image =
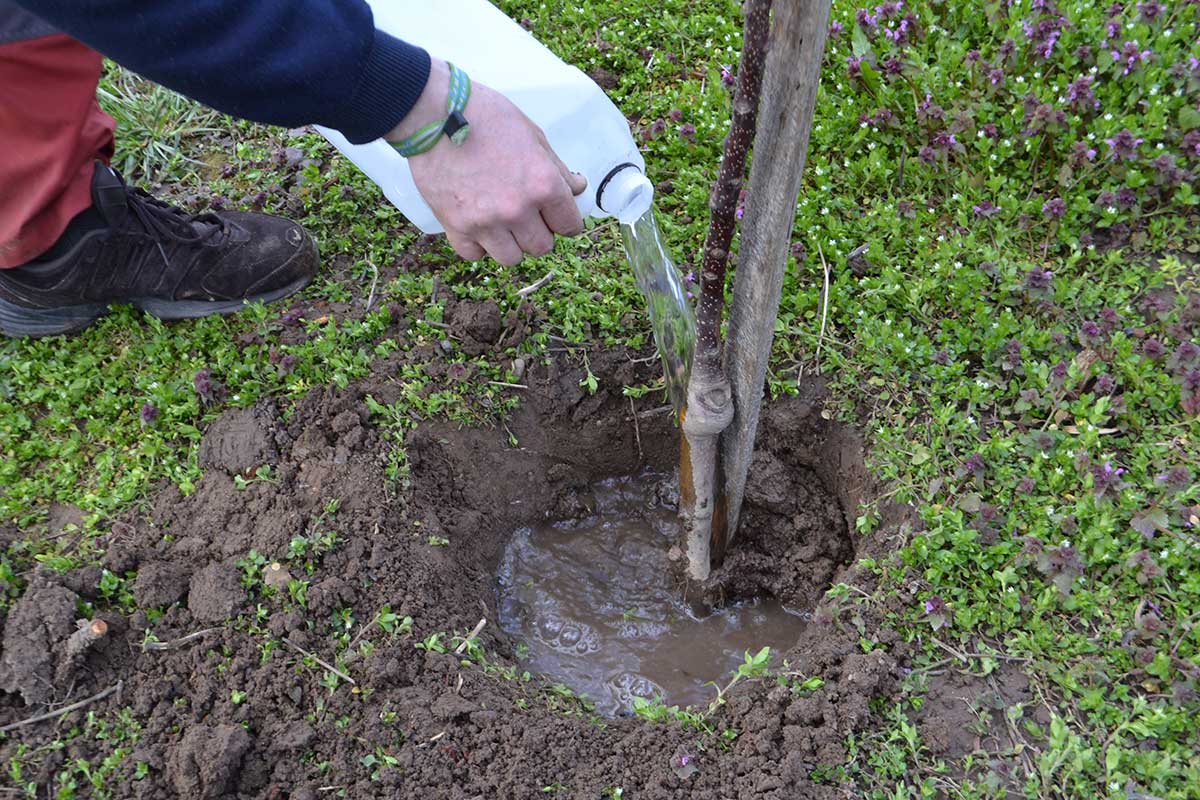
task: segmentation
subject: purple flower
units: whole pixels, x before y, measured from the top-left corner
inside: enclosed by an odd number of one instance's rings
[[[1102,46],[1107,46],[1109,41],[1119,35],[1121,27],[1120,21],[1112,20],[1106,23],[1105,36],[1101,42]]]
[[[918,159],[923,163],[927,165],[932,165],[936,163],[937,159],[937,154],[931,147],[925,146],[920,149],[918,155]]]
[[[1023,363],[1022,349],[1022,345],[1020,341],[1016,339],[1011,339],[1005,346],[1001,362],[1002,367],[1007,370],[1015,370]]]
[[[948,365],[951,359],[947,350],[941,349],[934,355],[933,360],[940,365]]]
[[[830,25],[828,31],[828,38],[838,38],[844,31],[844,26],[840,22],[835,20]]]
[[[958,145],[956,138],[953,134],[944,131],[935,135],[933,139],[933,146],[946,150],[950,149]]]
[[[1190,341],[1185,341],[1180,344],[1168,360],[1167,365],[1169,369],[1174,370],[1181,367],[1187,367],[1197,363],[1200,359],[1200,348],[1194,343]]]
[[[997,66],[989,70],[987,77],[990,83],[994,86],[1000,85],[1004,82],[1005,74],[1002,68]]]
[[[1017,486],[1016,491],[1021,494],[1029,494],[1035,489],[1035,483],[1031,477],[1025,476]]]
[[[1076,48],[1075,55],[1076,59],[1082,62],[1087,62],[1091,60],[1093,55],[1093,51],[1091,45],[1083,44]]]
[[[281,373],[286,375],[291,373],[294,369],[298,360],[296,356],[291,354],[287,354],[282,357],[279,365]]]
[[[861,73],[861,67],[862,59],[854,56],[850,56],[846,58],[847,71],[848,77],[858,77]]]
[[[1174,155],[1165,153],[1156,158],[1153,163],[1159,182],[1168,186],[1179,186],[1190,178],[1187,173],[1176,165],[1176,159]]]
[[[926,614],[944,614],[947,608],[945,601],[939,596],[934,596],[924,601],[924,609]]]
[[[669,119],[675,122],[681,122],[683,118],[683,114],[680,109],[676,108],[671,110],[668,115]]]
[[[1185,374],[1181,381],[1181,385],[1185,391],[1193,393],[1200,392],[1200,369],[1192,369]]]
[[[1001,209],[989,201],[985,200],[980,203],[973,206],[973,211],[978,217],[989,218],[1000,212]]]
[[[225,397],[226,389],[220,382],[213,379],[210,369],[204,368],[196,372],[193,378],[193,386],[203,405],[210,404]]]
[[[141,423],[143,427],[147,427],[153,425],[159,417],[159,411],[155,406],[147,402],[141,407],[140,414]]]
[[[1067,102],[1073,107],[1081,111],[1089,109],[1097,109],[1101,106],[1094,94],[1092,87],[1094,78],[1089,75],[1079,77],[1069,85],[1067,92]]]
[[[1150,338],[1141,343],[1141,353],[1148,359],[1152,361],[1158,361],[1164,357],[1166,349],[1162,342],[1158,339]]]
[[[1136,192],[1132,189],[1127,187],[1119,190],[1116,195],[1116,201],[1119,208],[1128,209],[1136,205],[1137,199]]]
[[[303,309],[299,307],[296,307],[291,309],[279,317],[279,322],[286,326],[291,326],[299,323],[303,318]]]
[[[791,248],[792,255],[796,258],[799,263],[805,260],[807,256],[807,251],[805,245],[801,242],[794,242]]]
[[[723,84],[727,87],[732,87],[736,81],[732,65],[721,65],[720,72],[720,76]]]
[[[1098,344],[1102,335],[1102,329],[1096,322],[1089,320],[1081,324],[1079,336],[1081,342],[1087,346]]]
[[[1066,214],[1066,205],[1064,200],[1059,197],[1054,197],[1044,203],[1042,207],[1042,212],[1045,217],[1049,219],[1060,219]]]
[[[982,475],[985,468],[985,463],[981,455],[976,453],[969,456],[963,463],[964,470],[975,475]],[[1018,358],[1019,356],[1019,342],[1018,344]]]
[[[870,33],[874,32],[878,25],[878,18],[869,13],[868,9],[862,8],[857,10],[855,17],[858,24],[865,32]]]
[[[903,69],[903,63],[898,57],[890,56],[882,62],[881,67],[884,73],[891,76],[900,75]]]
[[[981,61],[981,55],[980,51],[976,49],[971,49],[966,55],[966,59],[967,63],[977,63]]]
[[[1097,394],[1104,396],[1112,394],[1116,387],[1115,380],[1107,374],[1101,374],[1096,380],[1094,388]]]
[[[1033,290],[1043,290],[1050,287],[1053,275],[1052,271],[1035,268],[1026,273],[1025,283],[1026,287]]]
[[[1114,61],[1125,64],[1121,75],[1129,75],[1138,64],[1147,62],[1153,54],[1150,50],[1140,50],[1137,40],[1125,41],[1120,51],[1116,50],[1110,51]]]
[[[1142,17],[1147,21],[1152,22],[1162,15],[1164,11],[1164,6],[1155,0],[1148,0],[1148,2],[1138,2],[1137,7],[1140,12]]]
[[[994,140],[999,138],[999,132],[997,126],[992,123],[985,123],[982,128],[983,132],[986,137]]]
[[[911,219],[915,218],[916,214],[914,206],[912,202],[907,200],[902,200],[897,203],[897,213],[899,217]]]
[[[1114,468],[1111,462],[1107,461],[1102,464],[1093,464],[1091,468],[1093,479],[1093,490],[1099,497],[1121,489],[1127,484],[1119,478],[1126,472],[1123,468]]]
[[[695,142],[696,130],[694,125],[690,123],[684,123],[679,130],[680,137],[690,142]]]
[[[1128,129],[1123,129],[1115,136],[1105,140],[1110,149],[1109,157],[1114,160],[1119,160],[1131,161],[1136,159],[1138,146],[1143,143],[1144,139],[1137,137]]]
[[[1184,490],[1191,485],[1192,474],[1188,467],[1181,465],[1176,465],[1164,477],[1167,484],[1173,488],[1180,491]]]
[[[1070,165],[1077,170],[1095,159],[1097,151],[1089,146],[1086,142],[1079,141],[1072,144],[1070,160]]]

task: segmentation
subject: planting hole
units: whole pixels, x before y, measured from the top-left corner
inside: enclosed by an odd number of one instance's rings
[[[528,648],[526,669],[546,675],[594,701],[599,712],[610,716],[631,711],[634,697],[660,696],[669,704],[706,704],[715,698],[714,683],[724,683],[743,660],[745,651],[757,652],[764,645],[780,651],[795,643],[805,624],[804,617],[773,599],[755,599],[729,604],[702,617],[695,612],[672,577],[667,552],[678,541],[680,525],[673,505],[667,500],[674,480],[666,474],[646,471],[634,477],[614,478],[591,485],[586,504],[590,513],[575,519],[543,523],[517,529],[506,546],[498,573],[500,625],[511,638]]]

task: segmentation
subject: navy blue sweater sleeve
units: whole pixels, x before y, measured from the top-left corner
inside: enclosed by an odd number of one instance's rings
[[[429,77],[430,57],[422,50],[375,29],[371,8],[362,0],[17,0],[29,10],[131,70],[226,113],[259,122],[287,126],[317,123],[340,131],[353,143],[377,139],[396,125],[417,101]]]

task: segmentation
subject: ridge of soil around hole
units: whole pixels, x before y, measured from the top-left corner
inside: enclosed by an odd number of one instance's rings
[[[102,565],[117,575],[136,573],[130,587],[139,606],[162,611],[153,625],[145,611],[103,614],[110,633],[83,661],[63,668],[61,635],[74,628],[74,598],[96,599],[99,569],[35,573],[7,616],[0,676],[0,725],[42,710],[24,703],[72,702],[123,680],[124,691],[90,707],[98,714],[128,706],[142,733],[118,780],[120,797],[316,798],[318,787],[337,785],[350,797],[529,797],[556,783],[589,798],[618,785],[633,797],[837,797],[841,790],[812,781],[812,769],[844,761],[844,738],[870,721],[870,700],[894,693],[905,648],[870,610],[852,626],[818,602],[831,581],[843,580],[871,590],[873,576],[851,564],[855,555],[882,555],[894,548],[903,514],[886,514],[883,528],[855,542],[846,534],[860,501],[873,493],[856,434],[820,417],[821,388],[766,408],[739,542],[711,586],[728,599],[767,593],[793,605],[817,609],[817,620],[784,656],[797,674],[823,677],[824,686],[803,697],[772,681],[746,681],[709,720],[716,731],[731,727],[739,733],[727,746],[679,725],[620,718],[600,724],[578,705],[528,683],[415,644],[437,632],[448,649],[483,616],[490,620],[477,640],[495,667],[524,669],[494,621],[494,569],[509,532],[530,520],[583,513],[588,484],[600,478],[673,465],[678,440],[667,413],[634,417],[620,387],[652,378],[655,364],[636,364],[622,353],[596,352],[588,360],[602,387],[590,397],[578,386],[585,373],[561,359],[530,365],[521,407],[502,429],[422,424],[407,439],[412,487],[393,495],[383,481],[389,446],[369,421],[364,397],[395,400],[394,365],[383,361],[372,378],[343,392],[314,389],[285,421],[271,401],[224,414],[208,431],[201,453],[208,470],[190,497],[167,486],[144,514],[130,513],[113,523]],[[309,583],[305,608],[283,592],[263,598],[260,583],[248,590],[240,562],[252,549]],[[17,731],[0,746],[0,758],[9,758],[20,742],[37,748],[83,718],[86,710]],[[70,758],[96,757],[100,744],[81,736],[44,757],[37,780],[44,785]],[[293,537],[337,531],[336,545],[322,556],[286,557]],[[327,689],[328,672],[277,641],[284,638],[331,664],[338,660],[357,685]],[[363,628],[385,606],[414,620],[410,635]],[[232,477],[260,459],[272,459],[272,479],[237,489]],[[340,656],[334,648],[343,609],[353,614],[355,646]],[[143,651],[148,631],[163,643],[208,630],[175,648]],[[862,653],[859,624],[883,649]],[[688,778],[676,771],[684,754],[698,770]],[[131,780],[136,762],[149,764],[148,777]],[[336,514],[322,515],[330,499],[341,501]],[[358,652],[363,640],[375,646],[367,657]]]

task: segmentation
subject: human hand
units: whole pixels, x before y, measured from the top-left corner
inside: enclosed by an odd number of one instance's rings
[[[554,234],[575,235],[583,231],[583,221],[573,198],[587,188],[587,179],[570,171],[554,153],[540,128],[501,94],[475,82],[464,114],[472,128],[460,147],[443,135],[432,149],[408,160],[416,187],[444,228],[450,245],[465,259],[478,260],[486,254],[509,267],[520,262],[525,254],[540,256],[553,250]],[[429,84],[407,118],[385,138],[400,141],[427,123],[445,116],[450,73],[446,62],[434,58]]]

